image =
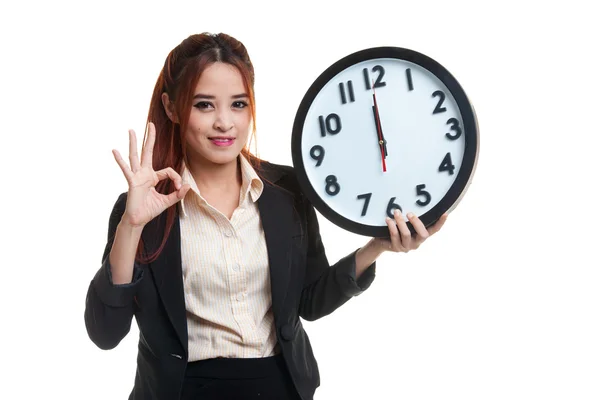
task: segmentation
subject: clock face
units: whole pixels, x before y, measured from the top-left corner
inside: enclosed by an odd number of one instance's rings
[[[385,47],[362,50],[335,63],[318,78],[308,91],[299,108],[294,125],[292,141],[292,156],[303,191],[319,211],[333,222],[350,231],[370,236],[390,236],[385,219],[398,207],[405,214],[413,212],[428,226],[454,207],[466,189],[474,171],[478,146],[477,127],[473,110],[458,82],[437,62],[419,53],[406,49]]]

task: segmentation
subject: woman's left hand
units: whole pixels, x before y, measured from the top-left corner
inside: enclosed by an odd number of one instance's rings
[[[386,220],[390,233],[390,238],[377,238],[374,240],[379,244],[382,251],[401,252],[406,252],[417,249],[426,239],[440,230],[444,224],[448,216],[445,212],[436,223],[428,228],[426,228],[420,219],[415,215],[411,213],[407,214],[408,219],[417,233],[412,235],[399,209],[394,214],[394,219],[387,218]]]

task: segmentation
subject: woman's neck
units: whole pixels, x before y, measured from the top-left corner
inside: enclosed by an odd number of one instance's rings
[[[199,191],[204,196],[219,193],[238,192],[242,184],[242,179],[238,156],[235,160],[228,164],[200,163],[202,162],[191,161],[187,166],[195,180]]]

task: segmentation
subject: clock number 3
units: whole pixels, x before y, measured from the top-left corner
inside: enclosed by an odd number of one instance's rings
[[[446,125],[451,124],[450,130],[454,131],[455,133],[456,134],[447,133],[445,134],[447,138],[451,140],[455,140],[459,138],[461,136],[462,132],[461,127],[460,129],[459,121],[455,118],[451,118],[447,121]]]
[[[340,191],[340,186],[335,175],[330,175],[325,178],[326,183],[325,190],[328,194],[332,196],[337,195]]]

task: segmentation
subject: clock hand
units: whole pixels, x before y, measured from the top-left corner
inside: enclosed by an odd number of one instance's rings
[[[385,160],[387,154],[387,150],[385,145],[385,141],[383,137],[377,104],[375,92],[373,84],[373,101],[374,103],[373,108],[375,120],[376,128],[377,132],[381,151],[382,163],[383,171],[386,172],[387,170]]]
[[[385,155],[386,159],[388,155],[387,148],[386,143],[387,145],[387,141],[386,141],[382,131],[378,128],[378,118],[375,105],[373,106],[372,107],[373,113],[376,126],[376,133],[379,145],[383,147]],[[383,143],[379,142],[383,141]]]
[[[373,94],[374,106],[374,113],[376,110],[376,120],[378,121],[379,125],[379,133],[380,137],[379,139],[384,143],[380,143],[380,145],[384,147],[383,148],[385,153],[385,157],[386,159],[388,155],[387,146],[387,142],[385,139],[381,126],[378,110],[376,102],[375,88],[375,84],[373,80],[372,81]]]

